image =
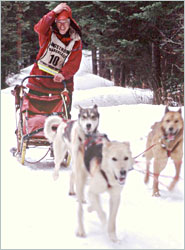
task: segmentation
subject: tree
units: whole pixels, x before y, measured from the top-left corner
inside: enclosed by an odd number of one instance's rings
[[[170,99],[170,104],[180,103],[183,104],[184,68],[184,1],[72,1],[67,2],[72,9],[73,16],[82,29],[82,33],[83,47],[92,51],[93,68],[93,72],[114,81],[116,85],[135,87],[148,87],[154,91],[155,103],[162,103],[166,104]],[[44,1],[12,2],[4,1],[2,4],[2,75],[4,78],[11,72],[16,73],[18,69],[17,46],[18,37],[21,38],[21,67],[31,64],[35,58],[38,48],[38,42],[37,35],[33,30],[34,24],[46,13],[54,8],[58,3],[57,1],[45,2]],[[18,4],[22,11],[19,22],[14,22],[19,15],[15,10]],[[18,23],[20,24],[21,34],[17,35]]]
[[[168,87],[169,83],[174,74],[174,69],[172,73],[172,67],[177,66],[179,72],[176,70],[175,74],[181,83],[182,90],[183,88],[184,82],[182,74],[183,71],[180,65],[183,65],[183,46],[184,42],[183,35],[183,16],[184,2],[151,2],[145,6],[140,7],[141,12],[133,14],[133,18],[135,18],[141,22],[141,26],[146,23],[144,33],[149,43],[151,43],[152,53],[152,63],[151,67],[152,71],[152,82],[151,86],[153,90],[155,95],[155,99],[156,103],[163,103],[169,93],[169,91],[171,92]],[[165,69],[167,65],[167,72]],[[183,90],[181,93],[183,94]]]
[[[2,74],[1,81],[2,83],[1,88],[7,87],[5,81],[7,76],[13,73],[19,73],[20,69],[29,65],[33,63],[35,59],[38,49],[38,41],[37,34],[33,31],[34,24],[36,24],[41,17],[49,10],[45,6],[47,2],[13,1],[2,1],[1,4],[2,15],[1,16],[1,22],[2,32],[1,39],[2,57],[1,55],[2,63]]]

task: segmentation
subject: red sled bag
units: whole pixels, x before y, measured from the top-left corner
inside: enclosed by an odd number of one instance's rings
[[[40,138],[44,137],[43,129],[46,118],[50,115],[58,115],[64,118],[65,110],[62,97],[60,95],[44,96],[37,96],[29,93],[24,96],[23,101],[21,112],[25,113],[25,119],[23,127],[23,134],[26,135],[26,134],[30,136],[36,138],[34,137]],[[64,95],[64,98],[66,98],[66,104],[69,104],[68,95]]]

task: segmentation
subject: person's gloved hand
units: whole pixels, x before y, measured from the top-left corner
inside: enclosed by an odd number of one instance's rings
[[[60,4],[56,6],[53,10],[56,14],[58,14],[62,12],[63,10],[70,11],[70,7],[65,3],[60,3]]]
[[[61,73],[57,73],[56,75],[55,73],[53,80],[56,82],[61,82],[65,79],[63,75]]]

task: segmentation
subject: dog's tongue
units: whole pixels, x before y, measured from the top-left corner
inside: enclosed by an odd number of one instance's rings
[[[174,140],[174,135],[172,134],[168,134],[168,140],[171,140],[169,141]]]
[[[125,182],[125,178],[120,177],[119,180],[119,181],[122,186]]]

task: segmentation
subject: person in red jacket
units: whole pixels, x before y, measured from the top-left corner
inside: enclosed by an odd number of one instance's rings
[[[81,31],[77,23],[72,17],[72,12],[70,7],[65,3],[60,3],[51,11],[44,16],[34,27],[35,32],[37,32],[39,37],[39,43],[40,49],[36,58],[36,61],[31,71],[30,75],[52,75],[55,77],[52,79],[44,78],[29,78],[29,81],[27,85],[30,93],[40,96],[44,95],[55,94],[60,94],[64,87],[61,81],[65,80],[71,101],[72,103],[72,95],[74,83],[73,78],[74,75],[78,70],[80,66],[82,55],[82,50]],[[70,112],[71,106],[71,102],[70,105],[68,112]]]

